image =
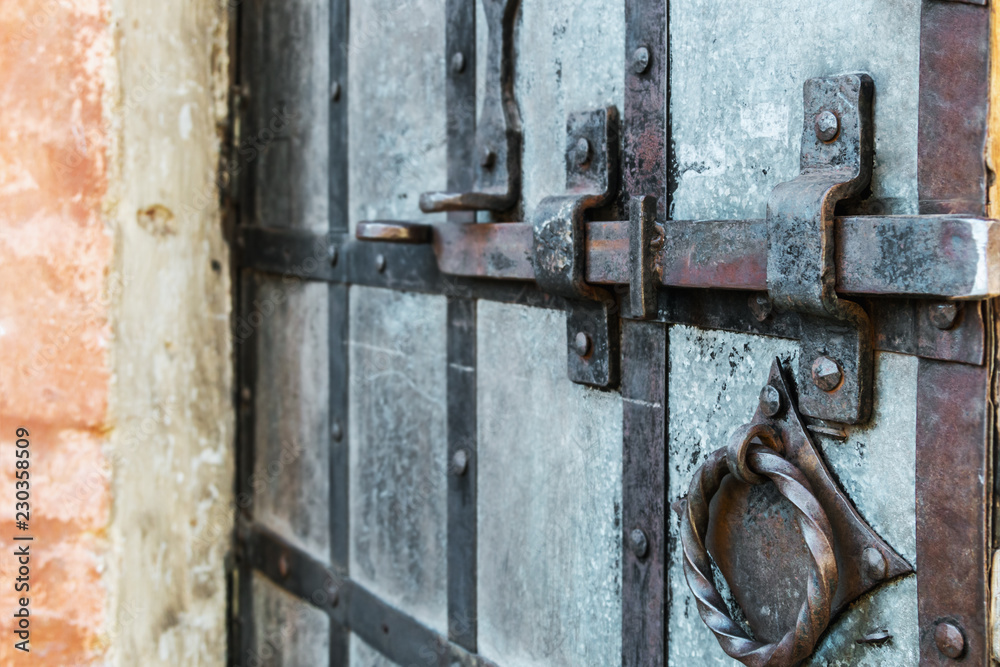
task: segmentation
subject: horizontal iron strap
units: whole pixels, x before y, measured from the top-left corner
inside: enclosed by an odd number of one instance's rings
[[[438,290],[426,284],[431,281],[458,288],[464,278],[529,282],[534,280],[532,227],[521,223],[462,224],[448,223],[433,225],[433,257],[421,246],[396,245],[390,255],[401,259],[388,266],[378,264],[390,254],[383,243],[350,241],[300,230],[249,227],[241,230],[239,238],[242,265],[259,270],[317,280],[385,285],[397,289]],[[846,295],[907,296],[946,299],[980,299],[1000,294],[1000,225],[992,220],[949,216],[856,216],[837,219],[837,291]],[[667,239],[655,262],[664,286],[766,291],[767,235],[764,220],[739,221],[670,221]],[[586,280],[593,284],[629,284],[627,222],[590,222],[587,231]],[[501,287],[495,289],[524,291],[525,285]]]
[[[334,623],[349,629],[384,656],[399,664],[409,664],[419,659],[421,664],[449,667],[457,664],[463,667],[496,667],[493,663],[467,651],[400,610],[388,604],[357,583],[347,578],[272,532],[259,526],[246,526],[241,526],[239,546],[243,557],[249,561],[252,567],[284,590],[326,612]]]

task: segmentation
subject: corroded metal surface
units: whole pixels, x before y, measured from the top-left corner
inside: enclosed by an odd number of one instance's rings
[[[707,535],[707,546],[758,639],[777,644],[802,617],[803,593],[812,609],[819,601],[807,575],[815,563],[815,552],[802,550],[802,539],[809,545],[809,530],[796,529],[789,509],[769,487],[754,487],[734,481],[723,481],[727,456],[729,470],[740,471],[739,457],[722,450],[708,460],[692,482],[692,494],[718,488],[719,496],[711,508],[711,528],[697,505],[693,514],[690,505],[686,511],[694,523],[681,522],[686,558],[692,557],[690,547]],[[737,446],[748,445],[754,435],[777,446],[792,465],[804,474],[832,527],[837,576],[824,625],[860,595],[889,580],[912,571],[909,565],[863,521],[850,501],[837,486],[815,448],[794,406],[794,396],[783,378],[779,362],[774,361],[768,384],[779,392],[781,408],[774,418],[768,418],[760,405],[750,426],[740,431]],[[787,664],[782,660],[767,662],[776,648],[745,645],[746,633],[739,631],[743,638],[725,647],[727,652],[758,656],[745,664]],[[689,584],[695,576],[693,587],[704,615],[710,615],[712,594],[685,563]],[[779,437],[759,431],[760,425],[779,429]],[[728,632],[738,626],[725,623],[713,630]],[[822,628],[808,635],[810,650]],[[695,496],[697,503],[711,501]],[[705,487],[698,477],[710,483]],[[796,654],[799,661],[807,654]],[[803,592],[803,577],[808,591]],[[707,569],[695,567],[704,574]]]
[[[870,184],[874,149],[873,113],[874,83],[867,74],[850,74],[836,77],[809,79],[804,86],[804,115],[799,177],[775,187],[767,206],[768,247],[767,282],[769,295],[779,310],[792,310],[802,314],[802,351],[798,373],[800,410],[807,415],[845,423],[865,422],[871,410],[873,360],[871,322],[866,312],[858,304],[838,298],[836,291],[834,207],[838,201],[860,195]],[[815,372],[826,365],[832,370],[824,375]]]
[[[483,2],[489,34],[485,84],[485,97],[476,127],[476,152],[472,160],[476,167],[476,188],[468,193],[428,192],[420,196],[420,209],[425,212],[483,210],[504,211],[516,205],[520,194],[522,136],[520,114],[514,91],[514,26],[521,0],[488,0]]]
[[[397,243],[411,243],[416,244],[429,243],[431,239],[431,225],[398,221],[361,221],[356,225],[355,237],[360,241],[381,241]]]

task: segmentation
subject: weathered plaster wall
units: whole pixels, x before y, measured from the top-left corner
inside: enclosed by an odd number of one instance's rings
[[[118,88],[107,99],[106,117],[115,138],[107,216],[114,240],[112,276],[121,278],[122,289],[113,306],[112,382],[109,456],[113,467],[111,545],[107,576],[110,592],[109,623],[122,630],[112,643],[111,665],[222,665],[225,658],[225,555],[230,542],[233,418],[231,408],[232,365],[229,329],[230,295],[228,249],[222,238],[217,182],[221,133],[227,117],[226,1],[222,0],[182,0],[168,3],[143,0],[113,0],[112,15]]]
[[[104,452],[111,373],[109,365],[109,292],[114,286],[107,274],[112,247],[101,205],[109,186],[106,153],[109,137],[104,121],[105,67],[112,48],[107,4],[101,0],[67,3],[38,0],[1,0],[0,5],[0,255],[0,474],[0,633],[0,664],[90,665],[100,661],[108,641],[103,576],[105,570],[110,501]],[[30,431],[32,469],[30,533],[35,539],[31,568],[30,612],[32,616],[31,656],[13,650],[8,619],[15,609],[13,582],[18,565],[13,556],[14,464],[14,429],[23,426]]]
[[[226,5],[219,0],[158,3],[141,0],[0,0],[0,106],[4,120],[0,153],[0,479],[0,582],[12,577],[13,430],[20,425],[30,429],[32,445],[32,533],[36,539],[32,567],[32,665],[223,664],[225,652],[225,556],[231,529],[232,441],[228,252],[222,240],[216,174],[221,129],[226,119]],[[0,664],[23,664],[6,639],[0,643]],[[6,583],[0,586],[2,617],[14,608],[13,592]]]

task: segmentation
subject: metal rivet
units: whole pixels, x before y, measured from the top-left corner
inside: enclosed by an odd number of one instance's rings
[[[342,89],[341,85],[339,81],[335,81],[331,84],[330,91],[330,97],[333,102],[339,102],[341,95]]]
[[[375,258],[375,266],[376,270],[380,273],[384,272],[387,264],[385,256],[382,254],[377,254]]]
[[[252,397],[252,392],[250,388],[245,386],[240,389],[240,397],[243,402],[249,402]]]
[[[589,141],[581,136],[570,151],[570,158],[573,164],[579,167],[586,165],[591,160],[591,146]]]
[[[635,74],[643,74],[649,69],[650,61],[650,53],[647,47],[643,46],[640,46],[633,52],[631,64],[632,64],[632,69]]]
[[[340,600],[339,591],[339,587],[335,585],[332,581],[328,583],[327,591],[330,599],[330,603],[332,607],[338,607]]]
[[[336,266],[339,256],[338,248],[335,246],[331,246],[330,251],[330,266]]]
[[[756,319],[760,322],[764,322],[771,314],[773,310],[773,305],[767,293],[758,293],[750,296],[748,302],[750,310]]]
[[[469,451],[463,448],[458,450],[453,454],[449,468],[449,472],[455,476],[462,476],[468,471],[469,457]]]
[[[480,162],[481,166],[485,169],[492,169],[496,162],[497,156],[495,151],[488,147],[483,150]]]
[[[280,576],[284,578],[288,576],[289,566],[287,556],[284,552],[279,557],[278,564],[278,568]]]
[[[648,552],[648,540],[644,532],[641,529],[637,528],[631,531],[629,538],[629,545],[634,555],[638,558],[644,558]]]
[[[584,332],[578,332],[575,336],[573,342],[573,349],[579,356],[583,357],[590,353],[592,343],[589,335]]]
[[[461,51],[454,53],[451,59],[451,68],[454,73],[460,73],[464,72],[466,65],[464,55]]]
[[[824,392],[832,392],[838,388],[843,378],[843,373],[838,363],[834,360],[825,356],[820,356],[812,363],[812,377],[815,385]]]
[[[935,327],[941,330],[947,330],[953,327],[956,321],[959,310],[959,305],[954,302],[944,302],[930,305],[929,316],[930,320]]]
[[[774,387],[770,385],[766,385],[761,391],[759,397],[759,405],[761,410],[764,415],[770,418],[776,416],[780,411],[782,407],[782,402],[780,392]]]
[[[829,110],[824,110],[819,113],[815,119],[814,127],[817,138],[824,142],[831,142],[838,136],[840,129],[840,121],[836,114]]]
[[[869,580],[875,582],[883,580],[887,574],[887,569],[888,565],[884,556],[877,548],[869,547],[863,551],[862,558],[863,569],[865,574]]]
[[[964,653],[965,643],[964,635],[959,627],[951,623],[944,622],[937,625],[934,636],[938,650],[945,656],[949,658],[957,659]]]
[[[341,424],[339,420],[334,420],[331,426],[331,432],[330,430],[331,437],[335,442],[339,442],[342,440],[343,432]]]

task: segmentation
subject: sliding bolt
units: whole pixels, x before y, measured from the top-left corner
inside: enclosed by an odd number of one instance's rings
[[[584,332],[578,332],[574,338],[573,345],[573,349],[579,356],[584,357],[590,352],[592,344],[590,336]]]
[[[649,69],[650,59],[650,53],[647,47],[641,46],[635,50],[632,56],[632,69],[634,73],[640,75],[644,73]]]
[[[937,647],[942,654],[948,658],[957,659],[963,654],[965,647],[965,641],[963,633],[956,625],[947,622],[943,622],[937,625],[934,635]]]
[[[812,377],[815,385],[824,392],[831,392],[838,388],[843,378],[843,373],[838,363],[829,357],[824,356],[820,356],[812,363]]]
[[[838,117],[832,111],[824,110],[817,115],[815,121],[815,131],[817,138],[824,142],[830,142],[834,140],[839,133],[840,127],[840,122]]]
[[[464,55],[461,51],[454,53],[451,59],[451,71],[456,74],[464,72],[466,65]]]
[[[777,389],[771,385],[766,385],[761,391],[759,397],[759,405],[763,414],[769,418],[774,417],[779,413],[782,407],[781,395]]]
[[[629,545],[634,555],[638,558],[644,558],[648,552],[648,540],[644,532],[641,529],[637,528],[631,531],[629,538]]]

